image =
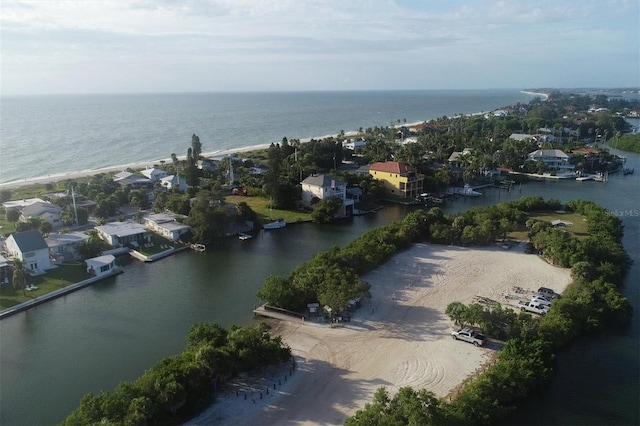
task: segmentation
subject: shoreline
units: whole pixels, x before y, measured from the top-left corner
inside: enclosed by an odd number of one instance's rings
[[[526,94],[535,96],[539,96],[543,98],[543,101],[545,101],[548,99],[549,95],[545,93],[528,91],[526,90],[522,90],[521,93],[525,93]]]
[[[26,186],[38,184],[56,183],[62,181],[92,176],[103,173],[108,173],[124,171],[130,168],[135,170],[149,168],[162,162],[171,163],[173,159],[167,158],[130,163],[93,169],[86,169],[75,171],[23,179],[0,183],[0,190],[5,189],[15,189]],[[270,148],[270,143],[237,148],[207,152],[201,153],[201,156],[207,158],[221,156],[226,156],[239,153]],[[300,139],[301,144],[314,140],[320,140],[326,138],[340,136],[337,134],[310,138]],[[359,133],[355,131],[345,132],[345,136],[352,136]],[[185,160],[187,156],[176,156],[180,160]]]
[[[145,169],[161,162],[171,163],[172,159],[170,157],[151,160],[145,160],[129,163],[92,169],[86,169],[29,178],[4,182],[0,182],[0,190],[15,189],[26,186],[38,184],[56,183],[61,181],[92,176],[102,173],[108,173],[124,171],[129,168],[134,169]],[[238,153],[268,148],[272,143],[267,143],[236,148],[226,149],[207,152],[203,152],[200,156],[205,157],[225,156]],[[321,140],[326,138],[339,136],[339,134],[327,134],[327,135],[308,138],[299,138],[300,142],[304,143],[314,140]],[[394,125],[392,127],[415,126],[428,122],[434,119],[424,120]],[[549,97],[545,94],[526,91],[519,91],[522,93],[538,96]],[[352,130],[344,133],[346,137],[354,136],[360,133],[356,130]],[[462,115],[466,116],[472,116],[484,114],[490,111],[481,111]],[[184,160],[187,156],[178,156],[177,159]],[[498,107],[491,110],[499,109],[502,107]]]

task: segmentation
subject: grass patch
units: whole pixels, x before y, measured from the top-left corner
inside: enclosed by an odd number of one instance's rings
[[[575,213],[540,212],[529,215],[529,218],[544,221],[551,222],[555,220],[560,220],[568,223],[568,225],[560,228],[568,232],[573,236],[579,239],[585,239],[589,236],[588,232],[588,228],[585,216]],[[523,224],[515,231],[508,234],[509,239],[528,241],[528,231],[525,225]]]
[[[262,223],[267,223],[278,218],[283,218],[288,223],[302,222],[311,220],[311,213],[294,210],[269,209],[269,200],[265,198],[259,197],[233,196],[226,196],[225,200],[229,202],[237,204],[244,201],[258,216],[259,221]]]
[[[54,269],[49,270],[46,274],[39,276],[27,278],[27,284],[34,284],[39,289],[30,291],[15,290],[10,284],[2,284],[0,287],[0,309],[5,309],[27,301],[78,282],[82,281],[91,277],[86,271],[86,267],[84,263],[78,264],[63,264]]]

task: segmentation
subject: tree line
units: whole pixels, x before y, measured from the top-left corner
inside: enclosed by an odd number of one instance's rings
[[[181,354],[165,358],[146,371],[142,376],[131,382],[122,382],[112,391],[103,391],[98,394],[88,394],[83,397],[78,407],[60,424],[67,425],[112,424],[116,425],[179,424],[206,408],[215,400],[217,388],[239,373],[286,361],[291,358],[291,349],[278,337],[270,337],[269,326],[263,323],[259,325],[242,327],[232,326],[226,329],[216,324],[200,323],[192,326],[186,337],[187,343],[185,349]]]

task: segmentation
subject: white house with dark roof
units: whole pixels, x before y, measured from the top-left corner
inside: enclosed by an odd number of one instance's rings
[[[87,272],[95,276],[101,276],[106,275],[110,273],[116,268],[115,261],[115,257],[112,255],[103,255],[98,257],[87,259],[85,261],[87,268]]]
[[[174,215],[167,213],[160,213],[156,214],[153,214],[143,217],[145,225],[149,230],[171,241],[178,241],[181,236],[189,232],[191,228],[189,226],[177,221]]]
[[[48,235],[45,239],[45,241],[49,249],[50,255],[57,262],[61,262],[67,260],[78,259],[80,256],[78,250],[78,248],[81,244],[89,239],[89,235],[82,232],[72,232],[61,234],[56,233]]]
[[[130,246],[137,247],[143,243],[151,241],[151,235],[144,226],[132,221],[127,221],[125,222],[111,222],[104,225],[95,227],[100,237],[109,244],[114,247],[125,246]]]
[[[42,273],[43,271],[51,268],[49,249],[42,235],[37,230],[31,230],[27,231],[13,233],[6,239],[6,246],[8,254],[13,257],[20,260],[25,268],[35,273]]]
[[[351,216],[353,213],[354,201],[346,197],[347,191],[347,183],[337,179],[329,175],[319,174],[321,175],[312,175],[308,177],[301,182],[302,188],[302,201],[305,206],[312,207],[312,201],[315,197],[320,200],[324,200],[330,198],[339,198],[343,203],[341,209],[338,213],[338,216]]]

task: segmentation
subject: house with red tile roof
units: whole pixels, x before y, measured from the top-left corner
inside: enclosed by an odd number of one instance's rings
[[[369,173],[373,178],[383,182],[386,192],[390,195],[406,198],[414,198],[423,192],[423,187],[424,175],[418,173],[416,169],[405,164],[388,160],[387,162],[377,162],[372,164],[370,168]]]

